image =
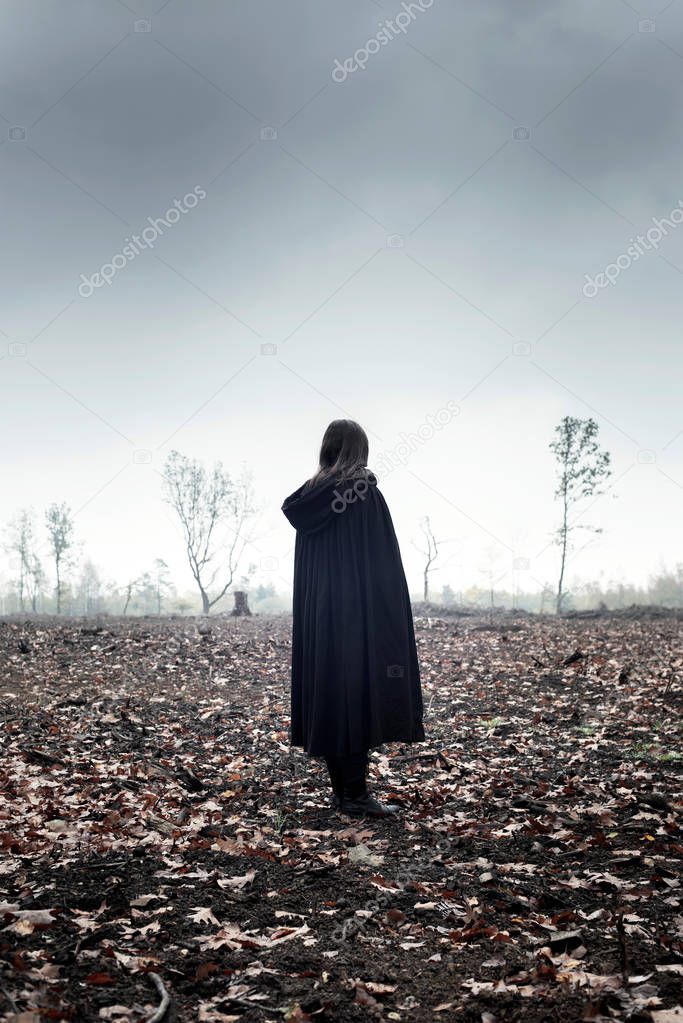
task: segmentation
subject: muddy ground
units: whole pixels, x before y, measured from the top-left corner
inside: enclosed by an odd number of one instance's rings
[[[331,809],[324,767],[288,746],[289,618],[215,619],[207,634],[195,619],[1,620],[0,625],[0,1018],[4,1021],[306,1021],[560,1021],[616,1019],[670,1023],[683,1019],[683,916],[681,904],[681,706],[683,659],[680,623],[673,615],[646,612],[556,619],[519,615],[416,619],[428,735],[423,745],[384,747],[372,755],[371,782],[378,794],[402,805],[399,820],[353,822]]]

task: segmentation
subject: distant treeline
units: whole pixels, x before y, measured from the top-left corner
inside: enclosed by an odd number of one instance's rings
[[[612,610],[630,607],[635,604],[640,606],[653,605],[677,608],[683,607],[683,564],[679,564],[672,570],[663,569],[651,578],[646,586],[614,581],[606,583],[593,581],[583,582],[576,580],[569,586],[563,600],[563,611],[596,609],[602,607]],[[542,592],[531,592],[473,587],[459,591],[446,584],[440,593],[431,599],[445,607],[462,607],[518,609],[538,613],[552,613],[555,609],[555,588],[548,587]]]
[[[159,573],[147,572],[133,583],[123,588],[112,583],[102,583],[92,565],[88,563],[79,581],[66,587],[62,600],[62,614],[78,616],[94,616],[103,614],[136,616],[162,614],[198,615],[202,613],[202,605],[194,591],[179,595],[171,586],[161,592]],[[635,605],[683,608],[683,563],[671,571],[662,570],[644,586],[615,582],[607,584],[574,582],[568,591],[563,607],[563,611],[600,609],[619,610]],[[555,591],[549,586],[544,593],[507,590],[473,586],[459,591],[446,584],[439,592],[433,594],[429,606],[433,608],[468,609],[484,611],[492,609],[521,610],[534,613],[553,613],[555,609]],[[251,587],[247,586],[250,608],[255,613],[268,614],[289,613],[291,609],[291,594],[278,592],[272,584]],[[9,586],[0,596],[0,615],[30,613],[33,609],[21,606],[15,588]],[[53,614],[57,611],[55,598],[47,593],[40,593],[36,601],[35,614]],[[216,613],[229,613],[233,608],[233,597],[230,591],[215,609]],[[421,594],[413,594],[413,600],[417,614],[425,606]]]

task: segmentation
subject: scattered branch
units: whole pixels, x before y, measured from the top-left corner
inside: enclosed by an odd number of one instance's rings
[[[161,1001],[157,1009],[151,1017],[149,1017],[148,1023],[160,1023],[164,1018],[170,1005],[170,996],[159,974],[151,971],[148,975],[153,982],[160,996]]]

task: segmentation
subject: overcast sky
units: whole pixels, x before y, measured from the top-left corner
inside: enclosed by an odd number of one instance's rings
[[[438,535],[452,541],[434,588],[482,583],[490,560],[507,586],[514,558],[529,559],[518,584],[531,590],[556,577],[556,553],[547,547],[557,516],[549,441],[562,415],[594,416],[615,464],[610,489],[584,517],[605,532],[576,558],[572,571],[585,578],[643,580],[662,565],[682,560],[683,476],[682,345],[683,229],[671,215],[683,198],[683,0],[634,3],[618,0],[439,0],[402,6],[392,0],[130,0],[5,0],[0,11],[0,160],[3,206],[0,336],[1,521],[23,506],[65,500],[76,510],[77,535],[103,573],[124,581],[163,556],[181,585],[189,585],[178,532],[160,497],[160,471],[171,448],[234,468],[250,465],[263,512],[249,560],[282,591],[291,584],[293,531],[279,510],[284,498],[313,472],[323,428],[340,415],[361,421],[371,438],[370,466],[445,408],[460,410],[381,481],[398,533],[411,589],[419,590],[418,519],[428,513]],[[173,208],[158,237],[123,261],[124,246]],[[88,287],[105,265],[111,283]]]

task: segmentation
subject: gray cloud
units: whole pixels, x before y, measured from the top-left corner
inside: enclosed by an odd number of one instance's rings
[[[598,507],[610,538],[580,569],[585,573],[628,571],[641,576],[674,550],[683,480],[678,393],[683,239],[675,232],[590,302],[582,294],[583,281],[619,255],[634,234],[668,212],[681,197],[678,113],[683,87],[683,8],[680,4],[538,0],[438,1],[342,84],[331,79],[335,60],[348,58],[401,9],[399,3],[257,0],[151,3],[44,0],[38,7],[12,0],[2,7],[0,175],[7,200],[0,322],[0,427],[8,438],[6,470],[17,476],[0,509],[5,519],[20,505],[64,498],[83,510],[79,528],[94,557],[111,571],[175,549],[176,537],[158,502],[158,474],[168,443],[203,457],[250,462],[273,517],[269,543],[285,563],[291,539],[276,515],[282,497],[312,466],[321,429],[342,410],[364,421],[382,449],[450,399],[464,402],[458,423],[415,454],[412,477],[397,471],[386,484],[407,556],[417,516],[429,510],[447,533],[462,530],[471,559],[458,570],[472,578],[492,532],[507,544],[514,534],[538,549],[546,542],[553,515],[547,444],[556,420],[565,413],[597,415],[622,477],[618,526],[611,497]],[[87,300],[78,294],[78,282],[120,253],[127,240],[198,184],[208,196]],[[638,464],[638,447],[658,450],[655,468]],[[151,465],[131,463],[135,447],[155,452]]]

